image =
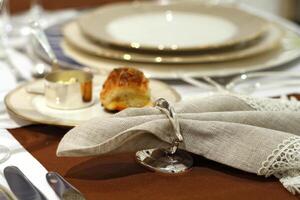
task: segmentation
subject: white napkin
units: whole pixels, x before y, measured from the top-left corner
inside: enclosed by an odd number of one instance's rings
[[[0,184],[7,188],[9,188],[7,183],[3,175],[3,169],[8,166],[17,166],[28,178],[48,199],[55,200],[59,200],[55,193],[48,184],[46,178],[45,178],[47,171],[31,154],[24,149],[21,145],[8,131],[4,129],[0,129],[0,145],[4,145],[11,150],[11,156],[8,160],[3,163],[0,163]]]

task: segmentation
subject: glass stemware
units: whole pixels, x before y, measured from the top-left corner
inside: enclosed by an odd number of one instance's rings
[[[300,73],[294,71],[292,72],[275,71],[271,72],[254,72],[240,75],[233,79],[226,85],[226,89],[234,93],[254,96],[273,97],[280,96],[288,94],[299,94],[300,92],[299,88],[300,84]]]
[[[10,156],[10,152],[9,148],[8,148],[5,146],[0,144],[0,164],[6,161]],[[0,0],[0,8],[1,12],[3,10],[4,0]],[[1,37],[4,35],[2,34],[0,36]]]
[[[24,36],[28,36],[30,34],[30,30],[28,26],[29,23],[33,21],[37,21],[41,23],[42,24],[46,21],[44,20],[43,19],[43,8],[41,4],[41,0],[31,0],[31,5],[29,11],[27,11],[19,15],[17,15],[13,17],[11,17],[10,10],[10,1],[8,0],[3,0],[3,4],[2,17],[5,24],[5,31],[6,31],[9,38],[16,38],[21,37],[19,38],[24,38]]]

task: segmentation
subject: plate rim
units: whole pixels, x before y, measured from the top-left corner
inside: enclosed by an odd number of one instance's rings
[[[77,20],[80,27],[84,35],[96,42],[106,45],[110,45],[116,48],[121,48],[134,50],[161,52],[170,52],[168,53],[179,51],[186,51],[184,52],[195,51],[213,49],[224,48],[229,47],[255,39],[261,36],[266,30],[268,21],[264,18],[253,14],[247,11],[234,6],[229,4],[213,4],[202,2],[189,1],[184,3],[179,1],[170,2],[163,4],[156,2],[119,2],[98,7],[91,11],[84,13],[80,16],[79,16]],[[264,22],[256,31],[255,33],[243,37],[239,39],[230,39],[225,42],[221,43],[207,45],[188,47],[178,47],[177,49],[173,49],[169,47],[161,49],[157,46],[149,46],[141,44],[139,48],[132,46],[132,43],[118,41],[118,42],[111,40],[103,38],[96,37],[92,34],[88,33],[81,25],[84,18],[88,17],[104,9],[110,8],[116,6],[127,6],[127,9],[131,9],[138,6],[152,5],[153,6],[160,7],[172,5],[181,5],[185,3],[209,7],[213,6],[217,6],[219,8],[236,10],[236,11],[244,13],[244,14],[255,18],[260,20]]]

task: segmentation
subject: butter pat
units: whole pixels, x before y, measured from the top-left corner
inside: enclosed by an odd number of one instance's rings
[[[62,81],[62,80],[57,81],[57,83],[62,84],[72,84],[78,82],[78,79],[73,77],[71,78],[70,79],[66,81]]]

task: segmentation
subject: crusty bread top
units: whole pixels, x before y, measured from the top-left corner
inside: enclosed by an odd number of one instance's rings
[[[144,76],[143,72],[133,68],[116,68],[111,72],[103,85],[103,88],[101,92],[101,99],[105,97],[109,91],[118,88],[118,89],[126,87],[128,87],[142,91],[148,92],[148,79]]]

